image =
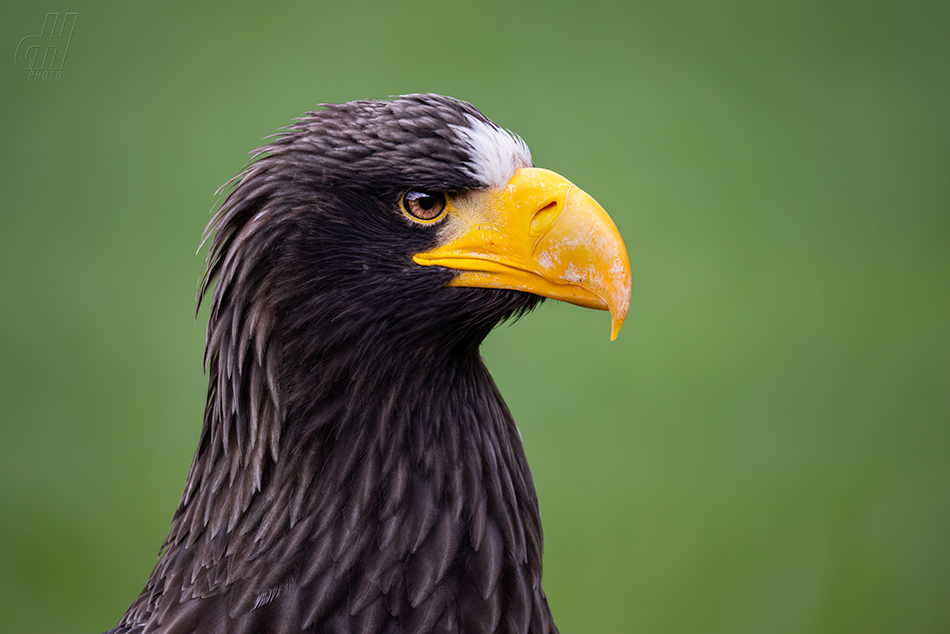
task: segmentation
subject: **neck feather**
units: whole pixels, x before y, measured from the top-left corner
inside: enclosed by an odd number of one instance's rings
[[[439,626],[449,631],[555,632],[541,585],[542,534],[536,496],[517,427],[477,352],[477,342],[464,353],[440,354],[422,349],[401,356],[396,367],[370,355],[320,353],[267,340],[234,358],[212,351],[209,355],[209,401],[199,447],[163,555],[145,591],[126,617],[128,624],[145,622],[184,623],[193,628],[197,620],[224,619],[230,632],[254,627],[268,619],[291,619],[302,631],[340,621],[350,625],[387,618],[405,631],[427,632]],[[234,328],[209,328],[209,345],[218,340],[222,350],[240,350],[228,341]],[[263,333],[272,333],[264,315],[255,327]]]

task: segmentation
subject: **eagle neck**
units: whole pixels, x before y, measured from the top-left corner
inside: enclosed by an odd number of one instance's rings
[[[348,388],[310,375],[281,377],[298,397],[273,409],[286,417],[274,454],[265,451],[262,466],[240,469],[232,480],[226,451],[213,451],[206,438],[219,439],[213,431],[204,435],[189,480],[202,473],[191,494],[186,490],[164,553],[143,595],[130,613],[153,619],[171,602],[204,605],[200,614],[213,614],[215,604],[230,615],[286,610],[281,597],[293,596],[301,629],[320,629],[320,624],[385,608],[395,618],[413,620],[428,615],[448,631],[555,632],[541,584],[542,535],[536,495],[517,427],[477,351],[421,364],[418,356],[404,355],[401,372],[376,372],[373,385],[360,380],[354,367]],[[309,380],[323,385],[304,403],[294,390],[304,390]],[[245,441],[244,448],[267,445],[267,438]]]

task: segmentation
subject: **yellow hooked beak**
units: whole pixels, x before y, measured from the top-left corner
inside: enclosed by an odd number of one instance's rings
[[[604,210],[592,197],[558,174],[540,168],[523,168],[518,170],[504,189],[480,190],[453,197],[449,202],[447,217],[440,230],[440,244],[433,250],[415,255],[413,260],[420,265],[436,265],[461,271],[447,285],[518,290],[587,307],[610,311],[612,319],[611,340],[616,339],[628,311],[631,291],[631,275],[626,249],[617,228]]]

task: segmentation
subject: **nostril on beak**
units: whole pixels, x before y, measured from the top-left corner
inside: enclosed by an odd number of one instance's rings
[[[552,200],[535,212],[531,220],[530,229],[532,234],[543,234],[559,216],[561,207],[558,200]]]

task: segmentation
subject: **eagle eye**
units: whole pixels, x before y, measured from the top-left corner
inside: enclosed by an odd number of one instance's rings
[[[404,194],[401,203],[404,212],[414,220],[429,223],[440,219],[446,209],[446,197],[444,193],[419,190],[410,190]]]

